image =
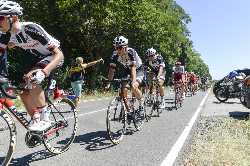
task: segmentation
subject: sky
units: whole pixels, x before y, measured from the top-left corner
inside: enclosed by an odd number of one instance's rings
[[[191,32],[191,39],[193,42],[194,48],[201,54],[204,61],[209,67],[210,73],[214,79],[219,79],[223,77],[231,71],[235,69],[250,68],[250,0],[175,0],[186,12],[192,18],[192,22],[188,24],[188,28]]]

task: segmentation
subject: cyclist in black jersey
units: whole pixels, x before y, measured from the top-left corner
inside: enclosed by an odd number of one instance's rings
[[[7,58],[7,45],[10,38],[10,33],[0,33],[0,76],[5,77],[9,76],[8,75],[8,71],[7,67],[8,69]]]
[[[147,58],[145,63],[145,67],[146,66],[150,69],[157,79],[159,83],[159,88],[161,99],[160,109],[161,108],[165,108],[164,95],[164,90],[163,83],[164,85],[166,71],[165,70],[165,65],[163,57],[159,54],[157,54],[157,51],[153,48],[149,48],[146,52],[146,56]],[[153,77],[151,73],[148,77],[149,80],[148,80],[150,84]]]
[[[18,69],[20,70],[27,71],[23,78],[24,78],[26,85],[29,85],[23,91],[20,96],[29,114],[32,118],[32,122],[29,128],[31,130],[38,131],[42,131],[50,127],[51,123],[49,119],[49,115],[50,113],[47,109],[47,105],[45,99],[44,92],[40,85],[43,80],[56,68],[62,64],[64,57],[62,52],[59,47],[60,47],[60,42],[47,33],[41,26],[35,23],[31,22],[20,22],[19,17],[24,13],[22,12],[23,8],[17,3],[12,1],[6,0],[0,0],[0,31],[5,33],[7,32],[11,34],[10,40],[8,44],[8,48],[12,48],[16,46],[21,48],[31,53],[36,61],[31,68],[27,69]]]
[[[114,39],[113,44],[115,48],[115,50],[113,53],[109,67],[108,79],[111,80],[113,79],[117,64],[121,65],[125,72],[124,74],[123,74],[125,78],[130,77],[131,81],[131,86],[132,92],[139,101],[140,105],[140,109],[142,112],[143,108],[143,99],[142,94],[139,88],[139,86],[142,82],[144,74],[142,68],[142,61],[135,50],[132,48],[128,47],[128,39],[122,36],[119,36]],[[107,88],[111,85],[108,84],[106,88]]]

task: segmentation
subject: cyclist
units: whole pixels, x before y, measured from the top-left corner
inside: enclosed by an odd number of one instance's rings
[[[181,87],[183,96],[184,99],[185,97],[184,87],[185,79],[185,71],[184,66],[181,65],[181,62],[177,61],[175,64],[175,67],[173,67],[172,78],[174,84],[174,88],[175,86],[179,81],[181,83]]]
[[[150,48],[146,51],[146,55],[147,57],[145,65],[153,72],[153,75],[150,75],[149,74],[148,79],[149,83],[151,83],[154,75],[155,75],[159,83],[159,88],[161,99],[160,109],[161,108],[165,108],[164,95],[164,90],[163,83],[164,85],[166,71],[165,70],[165,65],[163,57],[159,54],[157,54],[157,52],[154,48]]]
[[[144,74],[142,68],[142,62],[136,51],[132,48],[128,47],[128,39],[123,36],[119,36],[114,39],[113,44],[115,48],[115,52],[114,50],[112,55],[110,65],[109,63],[109,67],[108,78],[110,82],[113,79],[114,75],[116,69],[118,64],[120,64],[124,70],[124,76],[125,78],[130,77],[131,81],[131,85],[132,93],[138,99],[139,103],[139,109],[141,113],[143,110],[143,99],[141,91],[140,92],[139,86],[142,82]],[[106,89],[110,87],[110,84],[107,84]],[[125,94],[127,94],[126,91]]]
[[[20,22],[19,17],[24,13],[22,12],[23,8],[17,3],[12,1],[6,0],[2,0],[0,3],[0,30],[5,33],[8,32],[11,34],[10,40],[8,44],[8,48],[12,48],[16,46],[21,48],[25,50],[30,53],[36,62],[37,63],[31,63],[32,67],[25,69],[20,69],[20,72],[25,72],[23,79],[26,85],[23,91],[20,96],[23,103],[28,112],[32,119],[30,124],[29,129],[35,131],[42,131],[48,128],[51,124],[49,117],[50,112],[47,109],[44,92],[40,85],[43,80],[50,75],[52,71],[63,63],[64,56],[60,48],[60,42],[54,38],[49,34],[39,25],[35,23],[31,22]]]
[[[195,93],[197,89],[197,84],[196,86],[197,82],[197,77],[195,73],[194,72],[190,72],[190,81],[192,88],[193,93]]]
[[[10,33],[0,33],[0,75],[3,77],[7,77],[8,75],[8,71],[7,66],[8,68],[7,59],[7,45],[10,38]]]

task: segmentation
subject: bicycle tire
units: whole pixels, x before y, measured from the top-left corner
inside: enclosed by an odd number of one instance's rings
[[[77,130],[77,124],[78,122],[77,115],[75,107],[73,103],[70,99],[64,98],[62,98],[49,106],[48,109],[51,109],[51,117],[53,117],[54,123],[52,123],[52,127],[51,127],[44,132],[43,137],[43,143],[46,149],[53,154],[59,154],[64,152],[68,150],[70,146],[73,142],[75,138]],[[53,137],[50,136],[53,135]]]
[[[16,127],[14,122],[9,114],[2,110],[0,110],[0,165],[1,165],[5,166],[9,164],[12,158],[13,153],[15,149],[16,141]],[[8,147],[7,151],[3,151],[4,148],[1,146],[7,144],[7,141],[5,140],[9,140],[8,145],[5,147]],[[8,135],[10,136],[5,136]],[[4,143],[1,143],[2,142]]]
[[[143,110],[141,111],[139,107],[139,103],[137,99],[134,96],[133,99],[130,99],[130,104],[132,105],[133,115],[133,120],[134,126],[137,131],[141,130],[142,127],[144,123],[145,115],[145,105],[143,105]],[[131,101],[132,100],[134,101]]]
[[[144,93],[143,92],[144,102],[144,108],[145,118],[148,123],[151,118],[150,113],[151,113],[150,108],[152,104],[150,103],[152,102],[151,99],[150,95],[152,95],[148,92]]]
[[[125,132],[126,120],[125,111],[122,105],[123,104],[120,98],[121,97],[115,97],[114,100],[113,98],[109,104],[107,111],[106,119],[107,135],[111,142],[115,145],[119,144],[120,142],[123,138]]]
[[[175,93],[175,106],[176,110],[181,107],[182,98],[181,87],[177,87]]]

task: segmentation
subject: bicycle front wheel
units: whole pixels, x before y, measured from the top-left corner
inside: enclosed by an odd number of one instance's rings
[[[138,131],[140,130],[144,123],[145,117],[146,117],[145,112],[146,107],[145,106],[145,101],[142,106],[140,106],[139,101],[134,97],[128,99],[130,102],[131,108],[133,112],[133,121],[135,129]]]
[[[47,108],[51,110],[50,119],[52,120],[52,124],[50,128],[45,131],[43,135],[43,143],[47,150],[52,153],[55,154],[59,154],[64,152],[68,150],[70,146],[73,142],[75,138],[77,129],[77,117],[74,104],[71,100],[64,98],[63,98],[48,106],[49,107]]]
[[[16,142],[16,127],[10,115],[5,112],[6,111],[0,110],[0,165],[4,165],[2,166],[8,165],[12,158],[12,155],[14,151]]]
[[[120,97],[115,97],[110,103],[108,107],[106,119],[107,134],[112,143],[116,145],[117,144],[122,140],[125,132],[125,125],[126,121],[125,116],[125,111],[121,101]]]

